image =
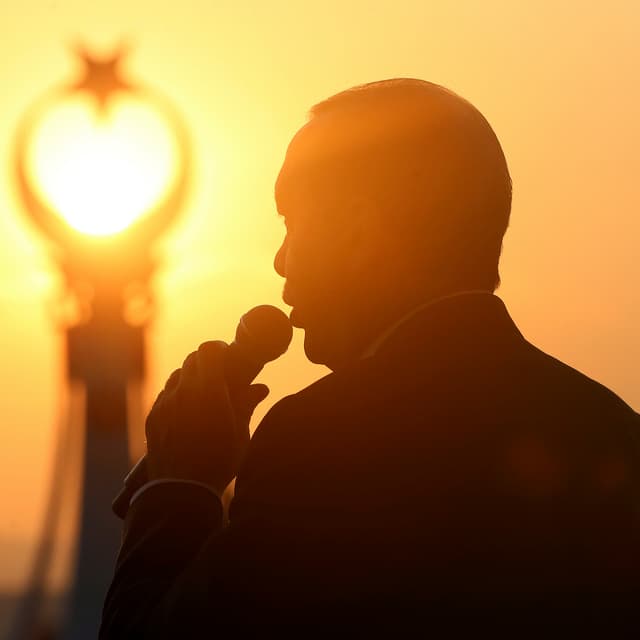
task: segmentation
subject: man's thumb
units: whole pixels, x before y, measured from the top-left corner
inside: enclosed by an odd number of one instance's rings
[[[266,385],[262,384],[254,384],[250,385],[247,396],[247,402],[252,411],[262,400],[263,400],[267,397],[270,391]]]

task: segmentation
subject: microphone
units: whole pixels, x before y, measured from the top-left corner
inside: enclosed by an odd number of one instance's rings
[[[283,311],[270,305],[261,305],[253,308],[242,316],[237,327],[234,341],[229,346],[225,353],[223,364],[226,382],[230,387],[250,384],[262,369],[266,363],[276,359],[286,352],[292,338],[292,325]],[[148,480],[146,465],[146,456],[142,456],[124,479],[124,486],[112,503],[112,510],[119,517],[124,519],[132,497]]]

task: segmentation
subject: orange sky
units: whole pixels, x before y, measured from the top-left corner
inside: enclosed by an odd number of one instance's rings
[[[187,119],[195,145],[197,173],[187,209],[163,247],[165,266],[155,282],[160,306],[149,339],[151,349],[148,399],[190,350],[208,338],[231,338],[239,315],[258,303],[280,304],[281,281],[270,266],[283,230],[273,202],[273,184],[288,142],[313,103],[348,86],[386,77],[415,76],[444,84],[472,101],[489,119],[502,142],[514,181],[514,206],[502,260],[502,295],[526,338],[610,387],[638,410],[640,406],[640,300],[638,251],[640,198],[637,183],[640,172],[640,91],[636,81],[640,64],[640,10],[635,2],[461,0],[457,2],[333,0],[322,2],[188,0],[166,3],[148,0],[72,1],[0,0],[0,79],[4,88],[0,105],[0,350],[0,415],[4,428],[0,464],[4,511],[0,532],[0,586],[16,583],[24,571],[44,501],[55,424],[60,408],[61,341],[51,322],[51,305],[59,281],[35,236],[20,216],[9,179],[8,159],[12,133],[22,111],[46,88],[71,76],[76,66],[65,45],[77,38],[107,50],[124,35],[136,43],[127,65],[130,72],[170,94]],[[305,362],[298,335],[288,355],[263,374],[273,393],[258,415],[276,400],[325,372]]]

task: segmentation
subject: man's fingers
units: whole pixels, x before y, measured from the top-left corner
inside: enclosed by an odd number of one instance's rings
[[[220,390],[225,385],[224,374],[224,354],[229,345],[221,341],[210,341],[204,343],[195,351],[189,354],[184,361],[181,369],[178,384],[181,389],[202,392],[210,394]]]
[[[180,379],[181,373],[181,369],[175,369],[168,378],[166,382],[164,387],[164,391],[172,391],[177,385]]]
[[[247,394],[247,402],[252,411],[256,406],[267,397],[270,391],[266,385],[262,384],[254,384],[249,387]]]
[[[185,359],[180,370],[179,381],[179,387],[191,386],[195,386],[198,379],[198,375],[197,352],[191,352]]]
[[[229,387],[224,375],[229,346],[224,342],[212,341],[204,343],[186,358],[181,368],[172,373],[148,415],[145,427],[147,438],[149,458],[153,477],[185,477],[207,482],[221,491],[235,474],[249,440],[249,419],[256,405],[268,395],[269,391],[265,385],[235,384]]]
[[[248,430],[250,418],[257,405],[267,397],[270,391],[266,385],[262,384],[254,384],[242,389],[234,391],[233,400],[239,419],[238,424],[247,429],[247,433],[239,434],[244,437],[248,434]]]
[[[209,341],[200,345],[196,353],[196,364],[199,377],[205,391],[210,392],[218,391],[224,389],[226,395],[226,382],[224,368],[224,361],[228,346],[224,341]]]

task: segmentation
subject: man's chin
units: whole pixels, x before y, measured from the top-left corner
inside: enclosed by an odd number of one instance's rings
[[[292,308],[289,315],[289,319],[293,327],[299,328],[303,328],[299,314],[299,313],[295,307],[293,308]]]
[[[299,311],[294,307],[291,311],[289,317],[291,323],[293,327],[304,329],[304,349],[307,359],[313,363],[318,364],[326,364],[326,341],[319,339],[316,331],[310,330],[307,324],[303,322]]]
[[[321,340],[317,336],[305,329],[304,349],[307,359],[311,362],[315,364],[323,365],[334,371],[340,368],[343,363],[340,358],[338,353],[336,353],[335,345],[325,340]]]
[[[290,313],[290,321],[292,326],[304,329],[304,349],[307,359],[312,363],[326,366],[333,370],[337,368],[340,360],[337,347],[338,341],[329,337],[333,334],[328,331],[320,329],[316,326],[312,328],[309,325],[308,318],[303,319],[297,309],[293,308]]]
[[[304,349],[307,359],[313,363],[318,364],[324,364],[322,356],[322,350],[318,349],[317,341],[310,333],[308,329],[305,329],[304,342]]]

